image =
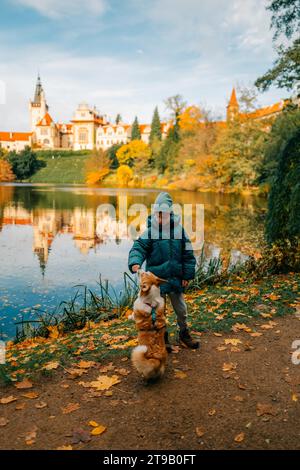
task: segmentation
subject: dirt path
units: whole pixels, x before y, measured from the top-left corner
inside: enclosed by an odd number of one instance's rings
[[[17,400],[8,404],[0,404],[0,449],[51,449],[71,445],[75,449],[300,449],[300,367],[291,362],[292,342],[300,337],[300,321],[294,315],[282,318],[276,318],[268,329],[261,328],[263,322],[256,322],[248,325],[262,332],[262,336],[251,336],[250,332],[224,333],[220,337],[210,333],[202,336],[202,345],[199,351],[180,350],[175,354],[170,355],[166,375],[160,383],[145,387],[128,361],[117,359],[113,365],[117,370],[98,370],[104,364],[91,367],[80,378],[72,379],[67,371],[59,368],[53,377],[34,383],[32,388],[20,390],[10,386],[0,390],[0,399],[13,395]],[[96,379],[102,371],[106,375],[117,374],[122,381],[105,392],[98,392],[93,389],[84,387],[80,382],[88,383]],[[85,441],[93,428],[88,424],[91,420],[107,427],[103,434],[91,437],[88,442],[73,443],[81,436]],[[75,404],[73,412],[63,413],[70,403]],[[21,395],[32,393],[38,394],[37,398],[28,398]],[[225,344],[226,339],[240,340],[235,344]]]

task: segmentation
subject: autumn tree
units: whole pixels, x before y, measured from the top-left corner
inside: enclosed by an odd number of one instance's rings
[[[238,120],[234,120],[218,133],[216,144],[212,147],[212,152],[215,157],[215,164],[216,180],[219,186],[224,187],[240,188],[254,185],[258,177],[258,169],[263,157],[263,147],[266,137],[266,133],[261,122],[250,120],[243,122]]]
[[[131,140],[141,140],[141,134],[138,119],[136,116],[132,125],[131,132]]]
[[[86,179],[87,184],[95,184],[101,181],[109,172],[110,165],[110,161],[108,156],[106,152],[101,149],[97,150],[94,150],[90,156],[86,161],[85,167]]]
[[[140,140],[133,140],[119,148],[116,155],[117,155],[118,160],[121,165],[126,165],[133,166],[139,171],[146,167],[147,167],[149,160],[151,156],[151,151],[148,145],[144,142]]]
[[[166,99],[164,103],[165,103],[166,109],[170,110],[172,120],[176,123],[178,120],[179,115],[182,113],[187,104],[186,102],[180,94],[177,94]]]
[[[133,170],[127,165],[121,165],[117,170],[117,178],[120,184],[120,185],[125,186],[127,187],[129,183],[133,176]]]
[[[10,164],[6,159],[2,158],[0,158],[0,182],[11,182],[15,180],[15,176],[12,170],[12,166]]]
[[[201,125],[201,121],[203,120],[203,116],[199,107],[194,105],[191,105],[184,108],[184,109],[178,117],[179,125],[180,129],[185,133],[194,133],[199,129]]]
[[[255,87],[251,86],[246,86],[240,83],[237,84],[238,101],[240,106],[240,110],[245,113],[248,113],[255,110],[257,107],[257,101],[258,95],[257,90]]]

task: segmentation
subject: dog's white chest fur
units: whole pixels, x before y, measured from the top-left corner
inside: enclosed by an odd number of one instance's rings
[[[161,297],[160,293],[160,289],[156,286],[152,285],[150,290],[148,294],[144,296],[139,296],[135,301],[133,307],[133,311],[137,310],[141,310],[141,309],[150,314],[152,310],[152,308],[156,308],[163,307],[164,303],[164,299]]]

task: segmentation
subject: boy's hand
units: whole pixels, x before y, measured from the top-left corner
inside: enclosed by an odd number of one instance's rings
[[[137,264],[132,266],[132,270],[135,274],[140,268],[140,265]]]
[[[189,281],[187,280],[182,280],[182,287],[187,287],[189,283]]]

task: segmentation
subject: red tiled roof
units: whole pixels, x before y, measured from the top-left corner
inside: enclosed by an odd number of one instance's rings
[[[32,136],[32,133],[18,132],[0,132],[0,141],[10,142],[19,141],[30,141],[30,137]]]
[[[41,119],[37,125],[38,126],[50,126],[52,124],[53,120],[49,113],[46,113],[42,119]]]
[[[283,108],[285,103],[283,101],[271,105],[263,108],[261,108],[249,113],[241,113],[240,115],[242,119],[257,119],[265,117],[271,116],[276,113],[280,112]]]

